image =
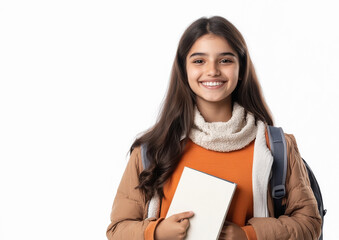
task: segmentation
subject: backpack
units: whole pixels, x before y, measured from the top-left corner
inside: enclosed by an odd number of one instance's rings
[[[282,198],[286,195],[285,184],[287,169],[287,153],[285,136],[282,128],[272,127],[274,126],[268,126],[268,131],[269,139],[271,150],[274,160],[272,168],[271,189],[272,196],[274,204],[274,213],[276,218],[284,214],[286,206],[282,204]],[[319,185],[311,169],[304,159],[302,159],[306,167],[313,192],[318,204],[318,209],[322,219],[321,234],[319,240],[323,240],[323,229],[324,217],[327,211],[328,210],[324,209],[323,201]]]

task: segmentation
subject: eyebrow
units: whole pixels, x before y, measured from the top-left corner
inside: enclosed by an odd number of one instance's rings
[[[208,54],[200,52],[196,52],[196,53],[191,54],[189,58],[193,57],[194,56],[207,56]],[[223,52],[219,54],[219,56],[223,56],[230,55],[236,57],[235,54],[234,54],[231,52]]]

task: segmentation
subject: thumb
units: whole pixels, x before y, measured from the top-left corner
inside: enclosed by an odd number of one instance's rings
[[[174,215],[174,219],[175,221],[179,221],[186,218],[190,218],[195,214],[191,211],[189,211],[180,213]]]

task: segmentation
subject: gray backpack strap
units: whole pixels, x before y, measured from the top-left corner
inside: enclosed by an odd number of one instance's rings
[[[147,153],[146,155],[147,150],[147,146],[144,144],[142,144],[141,147],[141,156],[142,160],[143,168],[146,169],[148,168],[150,164],[147,158]]]
[[[286,180],[287,168],[287,155],[286,142],[284,134],[282,128],[273,127],[272,125],[267,127],[268,132],[271,151],[273,156],[274,160],[272,167],[272,176],[270,184],[271,184],[271,188],[274,205],[274,213],[276,218],[284,214],[285,210],[285,206],[282,206],[282,199],[286,194],[285,184]]]
[[[147,206],[147,218],[154,217],[160,218],[160,213],[161,203],[162,201],[156,193],[148,203]],[[142,144],[141,147],[141,155],[143,168],[146,169],[150,166],[150,163],[147,157],[147,146],[146,144]]]

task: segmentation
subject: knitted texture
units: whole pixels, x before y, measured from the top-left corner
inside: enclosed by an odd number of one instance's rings
[[[257,127],[255,124],[255,118],[253,114],[249,112],[246,113],[244,108],[235,102],[233,106],[232,116],[230,120],[226,122],[206,122],[196,106],[195,109],[194,124],[189,137],[193,142],[207,149],[222,152],[228,152],[244,148],[246,146],[255,139],[257,131]]]

